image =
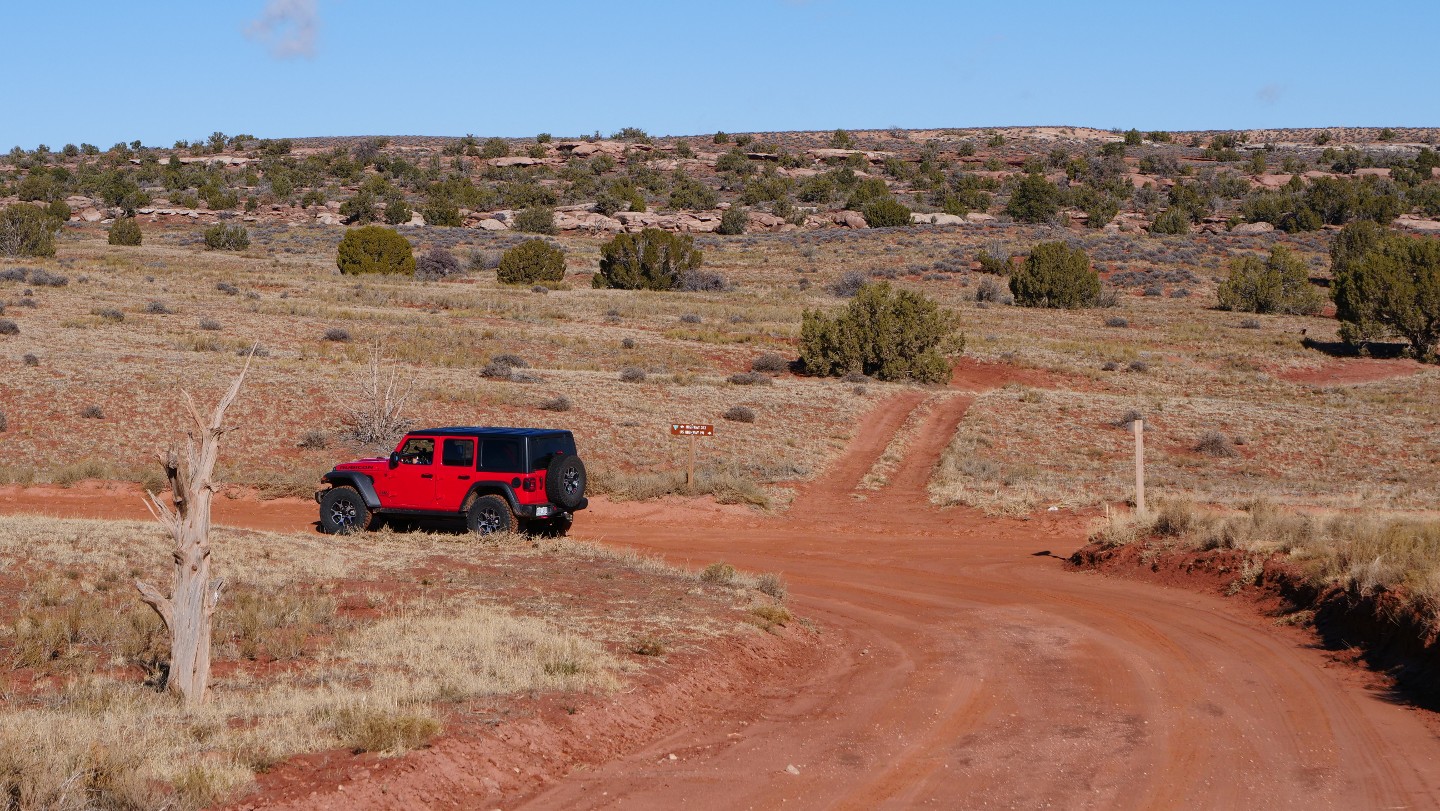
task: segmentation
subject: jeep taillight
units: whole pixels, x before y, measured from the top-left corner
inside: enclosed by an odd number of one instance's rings
[[[534,492],[537,488],[537,477],[531,476],[527,476],[523,481],[523,489],[528,492]]]

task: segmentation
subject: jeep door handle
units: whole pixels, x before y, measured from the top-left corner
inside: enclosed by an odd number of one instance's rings
[[[433,478],[433,474],[420,474],[420,478],[424,478],[429,479]]]
[[[460,480],[470,480],[471,477],[468,475],[461,475],[457,477]]]

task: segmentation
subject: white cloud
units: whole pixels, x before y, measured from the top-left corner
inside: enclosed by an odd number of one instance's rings
[[[264,44],[275,58],[284,59],[299,57],[311,58],[315,57],[319,20],[316,0],[269,0],[262,14],[245,28],[245,33],[248,38]]]

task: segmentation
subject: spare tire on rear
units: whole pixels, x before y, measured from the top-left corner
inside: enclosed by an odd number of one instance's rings
[[[587,478],[585,467],[579,456],[557,454],[551,459],[546,472],[546,494],[550,502],[568,510],[578,509],[584,500]]]

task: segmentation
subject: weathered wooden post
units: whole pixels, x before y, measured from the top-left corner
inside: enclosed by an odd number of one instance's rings
[[[696,424],[672,423],[670,427],[672,436],[686,436],[689,440],[688,462],[687,469],[687,488],[693,488],[695,480],[695,458],[697,437],[704,436],[713,436],[714,430],[713,425],[707,424]]]
[[[1144,418],[1137,418],[1132,422],[1135,441],[1135,475],[1136,509],[1137,515],[1146,513],[1144,458]]]

